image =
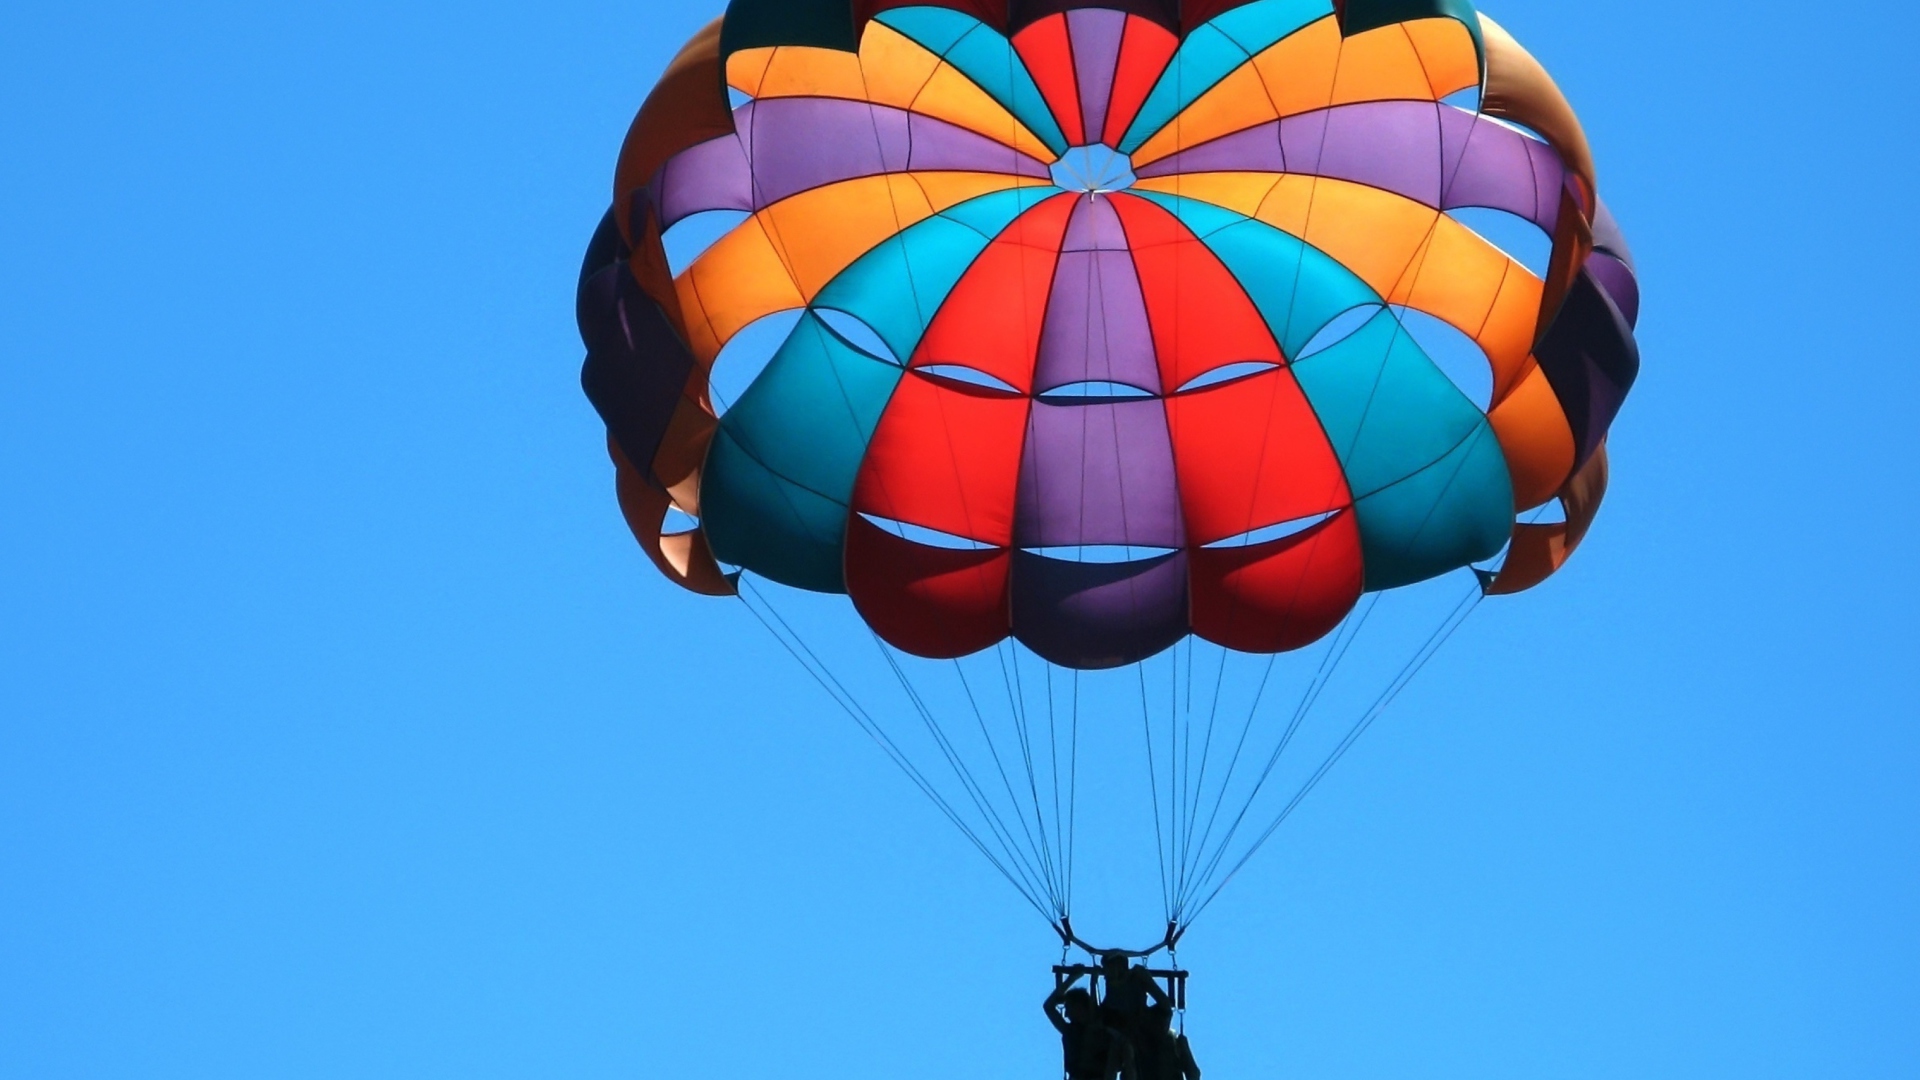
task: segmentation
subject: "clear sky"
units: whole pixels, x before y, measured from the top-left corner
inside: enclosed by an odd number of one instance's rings
[[[600,424],[578,391],[572,287],[626,124],[672,52],[720,3],[105,3],[76,0],[0,10],[0,1075],[25,1080],[264,1077],[1057,1076],[1057,1044],[1037,1012],[1056,953],[1045,927],[929,810],[737,605],[679,594],[646,564],[614,510]],[[1564,575],[1529,596],[1484,607],[1197,929],[1180,958],[1196,971],[1190,1029],[1209,1077],[1913,1077],[1920,1065],[1920,710],[1916,709],[1913,300],[1915,23],[1906,5],[1513,1],[1485,6],[1555,71],[1595,142],[1603,192],[1633,239],[1645,290],[1644,375],[1614,433],[1614,488],[1590,541]]]

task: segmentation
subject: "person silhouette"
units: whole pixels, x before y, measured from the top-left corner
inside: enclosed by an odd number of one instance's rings
[[[1128,1080],[1135,1080],[1131,1047],[1126,1036],[1106,1023],[1089,990],[1062,983],[1046,1000],[1043,1007],[1050,1022],[1062,1036],[1064,1071],[1069,1080],[1110,1080],[1118,1074]]]
[[[1144,1010],[1142,1030],[1136,1042],[1140,1065],[1138,1070],[1141,1080],[1200,1080],[1200,1071],[1194,1059],[1186,1034],[1173,1031],[1173,1010],[1171,1004],[1163,1000],[1157,1000]]]

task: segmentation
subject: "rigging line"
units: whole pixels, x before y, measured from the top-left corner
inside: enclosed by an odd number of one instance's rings
[[[969,703],[975,715],[978,726],[1014,811],[1014,817],[1027,841],[1030,850],[1037,854],[1039,846],[1029,829],[997,745],[993,739],[973,689],[962,665],[956,660],[952,662],[959,675]],[[1059,898],[1053,895],[1049,884],[1049,897],[1058,908]]]
[[[1476,610],[1485,595],[1476,581],[1469,592],[1390,685],[1378,698],[1275,819],[1198,907],[1193,916],[1197,919],[1287,819],[1306,797],[1392,703]]]
[[[1146,683],[1145,660],[1135,663],[1139,679],[1141,711],[1155,827],[1155,845],[1160,873],[1164,912],[1171,916],[1173,903],[1170,891],[1157,782],[1157,766],[1154,760],[1153,745],[1149,708],[1149,696]]]
[[[1305,689],[1278,743],[1243,804],[1209,859],[1204,856],[1206,839],[1202,839],[1204,866],[1190,883],[1189,895],[1182,898],[1184,902],[1203,889],[1212,878],[1269,779],[1303,723],[1338,670],[1378,605],[1382,594],[1369,594],[1357,618],[1345,621],[1331,643],[1313,679]]]
[[[759,599],[791,635],[793,631],[751,583],[742,576],[745,591],[737,593],[742,605],[886,755],[1031,906],[1044,918],[1047,914],[1034,893],[1011,873],[903,753],[856,700],[841,696],[848,692],[823,664],[817,671],[818,658],[812,664],[801,654],[814,655],[796,635],[791,642],[747,599],[748,592]]]
[[[1057,713],[1053,680],[1053,664],[1044,662],[1043,667],[1048,708],[1050,789],[1055,837],[1055,849],[1061,857],[1063,873],[1062,891],[1070,906],[1070,879],[1071,868],[1065,843],[1060,802],[1060,785]],[[1070,915],[1070,907],[1067,907],[1066,913]]]
[[[1222,645],[1203,741],[1199,774],[1194,784],[1192,803],[1187,816],[1187,825],[1181,853],[1179,882],[1176,891],[1177,897],[1183,894],[1186,880],[1191,871],[1190,862],[1193,855],[1193,835],[1204,795],[1206,779],[1224,682],[1224,675],[1233,652]]]
[[[1025,850],[1021,849],[989,800],[935,715],[885,642],[874,634],[883,656],[926,727],[933,740],[1004,852],[1009,863],[1015,867],[1038,895],[1046,895],[1039,882],[1040,876],[1028,858]]]
[[[1074,860],[1076,851],[1078,738],[1080,691],[1080,672],[1075,668],[1072,678],[1072,704],[1069,743],[1070,755],[1067,842],[1067,893],[1070,909],[1072,894]]]
[[[1019,671],[1018,654],[1008,641],[1003,640],[996,652],[1006,690],[1031,797],[1040,858],[1049,878],[1049,885],[1057,903],[1061,892],[1058,879],[1058,872],[1048,837],[1042,802],[1039,794],[1023,685]],[[1007,658],[1009,651],[1013,654],[1013,669],[1009,680]]]

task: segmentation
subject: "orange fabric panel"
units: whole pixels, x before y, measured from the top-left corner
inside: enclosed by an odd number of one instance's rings
[[[1482,100],[1482,111],[1526,126],[1543,136],[1582,184],[1584,201],[1580,216],[1590,221],[1595,203],[1596,182],[1591,148],[1573,109],[1544,67],[1498,24],[1484,15],[1480,16],[1487,57],[1487,75]]]
[[[958,365],[985,372],[1024,393],[1029,393],[1059,253],[1076,199],[1061,194],[1030,210],[983,251],[938,309],[911,361],[911,366]]]
[[[906,109],[949,122],[1018,149],[1041,161],[1053,161],[1052,151],[1005,108],[963,74],[914,41],[878,22],[868,24],[858,56],[834,50],[797,46],[777,47],[753,91],[747,88],[753,66],[738,59],[758,50],[736,53],[728,74],[741,80],[733,85],[762,98],[814,96],[871,102]]]
[[[1167,414],[1189,544],[1203,545],[1351,505],[1351,498],[1341,466],[1310,404],[1290,371],[1275,368],[1259,375],[1167,398]]]
[[[1512,393],[1494,407],[1488,415],[1503,452],[1512,482],[1516,511],[1530,510],[1551,498],[1567,478],[1575,463],[1575,447],[1572,432],[1561,406],[1544,372],[1535,364],[1518,383]]]
[[[920,186],[904,175],[894,174],[858,178],[803,192],[769,206],[758,214],[802,296],[811,299],[835,276],[888,237],[927,218],[936,212]],[[1009,185],[997,177],[969,173],[985,191]]]
[[[1202,638],[1228,648],[1251,653],[1272,653],[1302,648],[1332,631],[1361,597],[1364,577],[1357,517],[1349,509],[1303,534],[1245,548],[1190,550],[1190,589],[1193,631]]]
[[[1344,41],[1333,86],[1332,103],[1336,105],[1379,100],[1434,100],[1433,91],[1413,41],[1400,23],[1361,33]]]
[[[875,432],[855,486],[853,509],[1001,547],[1011,546],[1016,492],[1029,400],[909,372],[901,380]]]
[[[666,489],[676,506],[695,517],[700,515],[700,483],[706,455],[717,425],[710,407],[704,404],[707,380],[705,371],[695,366],[689,377],[689,392],[680,398],[652,463],[653,474]]]
[[[1143,144],[1131,157],[1136,168],[1220,137],[1273,121],[1279,116],[1268,94],[1258,69],[1250,63],[1237,69],[1208,91]]]
[[[1340,65],[1343,41],[1337,18],[1329,15],[1259,53],[1252,62],[1260,74],[1275,109],[1283,117],[1325,108],[1332,103],[1336,73]]]
[[[729,86],[750,96],[757,97],[761,95],[761,88],[776,51],[775,47],[768,46],[736,51],[726,61],[726,79]]]
[[[1522,266],[1457,221],[1443,215],[1436,222],[1430,239],[1414,265],[1414,270],[1390,300],[1440,318],[1472,337],[1487,355],[1493,369],[1496,401],[1525,371],[1533,347],[1541,297],[1541,283]]]
[[[721,77],[719,53],[721,20],[716,20],[695,35],[670,64],[633,121],[620,154],[614,182],[614,207],[618,224],[632,246],[634,239],[630,214],[631,194],[648,184],[657,170],[673,155],[699,143],[733,132],[732,114]]]
[[[757,97],[771,98],[794,97],[824,97],[866,101],[868,93],[860,57],[852,53],[806,46],[779,46],[774,49],[759,82]]]
[[[1044,19],[1025,28],[1013,38],[1013,43],[1048,104],[1070,145],[1078,146],[1088,142],[1084,135],[1084,121],[1065,14]]]
[[[733,595],[735,590],[714,559],[703,534],[697,530],[675,534],[662,534],[662,523],[671,503],[668,495],[650,485],[609,437],[608,448],[616,469],[616,495],[625,520],[642,549],[668,579],[692,592],[715,596]]]
[[[725,343],[740,330],[765,314],[804,306],[807,298],[799,291],[765,225],[765,215],[756,215],[738,225],[683,272],[675,283],[685,318],[688,344],[700,366],[709,369]]]
[[[1604,443],[1570,481],[1560,495],[1566,514],[1566,522],[1543,525],[1516,524],[1506,561],[1486,591],[1490,595],[1512,595],[1538,585],[1560,569],[1585,538],[1604,498],[1608,482],[1609,469]]]
[[[1046,181],[993,173],[929,172],[862,177],[803,192],[769,206],[737,227],[685,269],[676,283],[688,343],[699,363],[708,367],[735,333],[765,315],[802,306],[856,260],[902,230],[955,205],[984,194],[1021,187],[1044,186]]]
[[[1282,362],[1279,347],[1245,290],[1212,252],[1169,212],[1143,199],[1122,194],[1111,201],[1125,229],[1145,299],[1163,387],[1172,392],[1203,373],[1235,363],[1249,361]]]
[[[1400,24],[1411,41],[1423,67],[1434,100],[1439,100],[1459,91],[1479,85],[1481,76],[1479,51],[1472,35],[1462,23],[1450,18],[1430,18]]]
[[[1005,548],[976,551],[949,550],[917,544],[880,529],[856,514],[849,519],[845,557],[848,591],[863,620],[888,643],[911,654],[934,659],[959,658],[994,645],[1007,636],[1011,621],[1008,588],[1012,555]]]

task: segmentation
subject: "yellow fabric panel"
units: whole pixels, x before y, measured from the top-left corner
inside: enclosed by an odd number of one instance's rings
[[[1269,98],[1279,115],[1283,117],[1325,108],[1331,102],[1335,75],[1340,60],[1342,40],[1337,20],[1330,15],[1261,52],[1252,61],[1266,85]]]
[[[731,55],[727,60],[726,77],[729,86],[750,96],[759,97],[762,84],[777,47],[762,47],[738,51]]]
[[[1199,200],[1234,211],[1248,217],[1256,217],[1263,202],[1276,186],[1289,180],[1306,178],[1284,176],[1263,172],[1211,172],[1179,174],[1138,180],[1134,186],[1137,190],[1182,196]]]
[[[1419,203],[1376,188],[1340,180],[1288,175],[1269,193],[1256,216],[1307,241],[1347,267],[1383,297],[1399,302],[1418,257],[1443,215]]]
[[[1181,151],[1239,131],[1273,121],[1279,116],[1268,94],[1258,69],[1250,63],[1240,67],[1203,95],[1139,148],[1131,157],[1136,168]]]
[[[911,104],[913,110],[979,133],[1045,162],[1054,160],[1054,153],[1016,118],[958,70],[943,62]]]
[[[1544,371],[1533,363],[1511,394],[1488,414],[1509,468],[1517,513],[1536,507],[1555,495],[1573,468],[1575,451],[1572,433]]]
[[[764,225],[760,214],[741,223],[709,249],[677,278],[676,285],[686,326],[688,344],[699,364],[709,369],[726,341],[741,329],[763,315],[777,311],[801,307],[805,302]]]
[[[867,95],[860,57],[836,50],[799,46],[782,46],[775,49],[762,79],[757,97],[826,97],[866,101]]]
[[[917,183],[924,196],[936,213],[969,200],[992,192],[1022,188],[1050,186],[1049,180],[1005,174],[950,171],[925,171],[903,174]]]
[[[873,102],[908,108],[944,63],[938,56],[883,23],[875,21],[867,24],[860,46],[861,64],[867,80],[867,93]]]
[[[1449,18],[1420,19],[1402,24],[1421,61],[1433,96],[1436,100],[1480,84],[1480,59],[1473,36],[1459,21]]]
[[[1433,91],[1412,40],[1400,24],[1367,31],[1344,41],[1334,82],[1332,103],[1336,105],[1379,100],[1434,100]]]

